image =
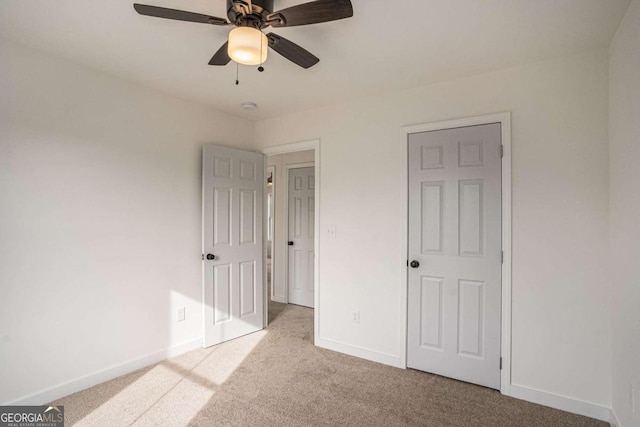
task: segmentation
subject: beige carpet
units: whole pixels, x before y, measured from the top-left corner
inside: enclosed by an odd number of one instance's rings
[[[66,397],[54,403],[65,406],[67,425],[89,425],[104,426],[135,425],[272,426],[561,426],[605,426],[602,422],[502,396],[496,391],[417,371],[397,369],[322,349],[313,346],[313,310],[274,303],[270,307],[270,325],[266,330],[208,349],[200,349]]]

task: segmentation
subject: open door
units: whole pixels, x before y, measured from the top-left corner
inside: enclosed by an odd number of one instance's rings
[[[208,347],[264,328],[263,277],[263,206],[264,184],[264,158],[262,154],[208,144],[204,146],[203,161],[203,292],[204,346]]]

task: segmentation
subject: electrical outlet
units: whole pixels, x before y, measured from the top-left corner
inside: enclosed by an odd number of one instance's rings
[[[336,227],[335,225],[331,225],[327,227],[327,233],[326,233],[328,238],[335,239],[336,237]]]
[[[176,314],[177,322],[180,322],[185,320],[185,307],[181,307],[177,309]]]
[[[359,323],[360,321],[360,312],[358,311],[353,311],[351,314],[351,319],[353,323]]]

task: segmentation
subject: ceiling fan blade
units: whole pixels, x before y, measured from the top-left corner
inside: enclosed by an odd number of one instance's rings
[[[222,46],[214,55],[211,59],[208,64],[210,65],[223,66],[228,64],[232,60],[228,55],[228,42],[225,42]]]
[[[139,14],[149,16],[175,20],[209,24],[216,25],[227,25],[230,23],[225,19],[191,12],[153,6],[138,4],[133,3],[134,8]]]
[[[274,27],[286,27],[313,24],[348,18],[353,16],[353,8],[350,0],[318,0],[283,9],[275,12],[267,16],[267,21]]]
[[[267,36],[269,42],[269,46],[278,53],[287,59],[306,69],[311,67],[319,62],[319,59],[305,49],[294,43],[274,33],[269,33]]]

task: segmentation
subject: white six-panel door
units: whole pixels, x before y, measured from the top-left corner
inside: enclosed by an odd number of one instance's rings
[[[313,167],[289,169],[288,223],[288,299],[289,303],[310,307],[314,307],[314,239],[315,191],[315,176]]]
[[[410,367],[497,389],[500,385],[501,259],[501,183],[500,124],[485,125],[411,134],[409,140],[409,262],[414,262],[408,269],[408,336],[407,363]]]
[[[263,279],[263,223],[264,155],[210,144],[204,146],[203,161],[203,250],[204,346],[211,346],[264,328]]]

